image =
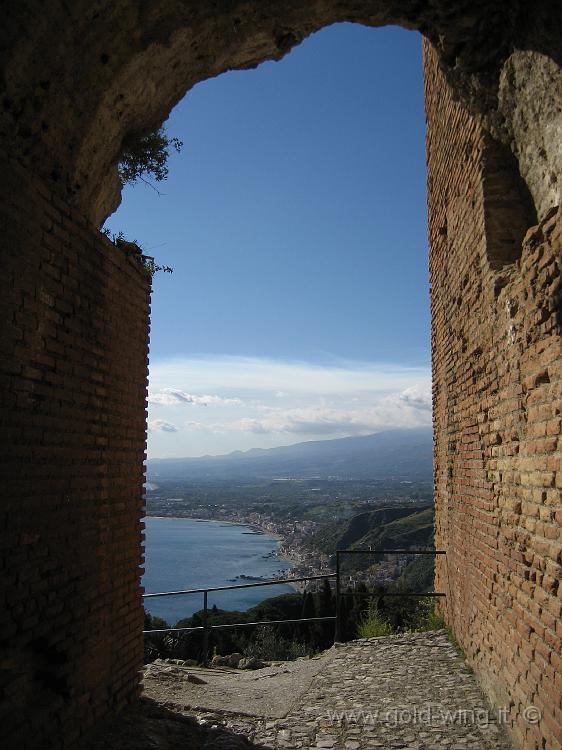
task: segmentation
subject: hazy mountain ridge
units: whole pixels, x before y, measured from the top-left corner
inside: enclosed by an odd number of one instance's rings
[[[430,479],[432,475],[432,433],[430,428],[389,430],[365,436],[306,442],[269,449],[254,449],[244,452],[239,451],[221,456],[207,456],[196,458],[151,459],[147,463],[147,477],[150,482],[160,479],[198,479],[285,478],[325,478],[332,477],[362,479],[393,478],[406,481],[417,479]]]

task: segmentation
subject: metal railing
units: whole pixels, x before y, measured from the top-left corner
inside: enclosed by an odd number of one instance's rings
[[[326,574],[296,578],[278,579],[256,583],[244,584],[238,584],[230,586],[214,587],[144,594],[143,598],[171,596],[194,594],[203,594],[203,613],[201,626],[182,628],[171,628],[143,631],[145,635],[156,633],[175,632],[189,632],[202,631],[203,635],[202,660],[204,664],[208,662],[208,651],[209,635],[212,630],[268,625],[291,624],[306,622],[335,621],[337,616],[331,616],[270,621],[259,621],[247,623],[219,624],[208,624],[208,594],[212,592],[251,588],[273,585],[291,584],[316,580],[335,578],[337,573]]]
[[[335,642],[341,640],[342,625],[341,610],[342,597],[341,586],[341,556],[361,554],[366,555],[386,555],[390,554],[397,555],[444,555],[447,553],[443,550],[428,549],[420,550],[392,549],[360,549],[336,550],[336,617]],[[440,592],[384,592],[383,587],[379,587],[382,593],[382,596],[399,597],[407,596],[412,597],[444,597],[446,593]],[[364,592],[366,596],[372,596],[372,592]]]
[[[203,632],[202,660],[204,664],[208,661],[209,634],[214,630],[234,628],[330,621],[335,622],[334,642],[340,641],[342,627],[341,616],[341,555],[351,555],[355,554],[378,555],[396,554],[405,555],[442,555],[446,554],[444,550],[362,549],[336,550],[336,572],[296,578],[277,579],[245,584],[237,584],[229,586],[212,587],[143,594],[143,599],[172,596],[203,594],[202,626],[145,630],[144,635],[163,633],[188,632]],[[225,624],[209,624],[208,596],[209,592],[226,591],[276,585],[301,583],[316,580],[322,580],[335,578],[336,615],[319,617],[278,620],[271,620]],[[444,592],[383,592],[382,596],[444,597]],[[367,595],[372,595],[372,592],[363,592]]]

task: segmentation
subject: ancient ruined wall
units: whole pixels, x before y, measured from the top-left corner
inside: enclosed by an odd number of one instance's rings
[[[1,505],[0,708],[3,746],[23,748],[69,745],[101,714],[135,695],[141,656],[141,606],[138,578],[145,405],[148,283],[134,263],[93,230],[120,202],[117,164],[124,144],[162,123],[172,107],[195,83],[233,68],[251,68],[266,59],[279,59],[312,32],[339,20],[417,29],[432,41],[448,84],[490,132],[486,133],[450,95],[433,54],[426,51],[426,68],[436,440],[437,542],[449,552],[438,568],[438,586],[448,592],[447,615],[488,693],[498,706],[512,705],[513,730],[524,747],[560,748],[561,565],[559,451],[561,377],[558,286],[561,219],[548,208],[560,199],[562,4],[557,0],[499,3],[494,0],[400,0],[362,0],[186,2],[182,0],[19,1],[4,4],[0,36],[0,138],[13,163],[3,163],[0,190],[3,325],[0,334],[0,457]],[[526,724],[521,710],[531,702],[544,712],[539,725]],[[543,223],[522,242],[524,232],[538,220]]]
[[[319,0],[304,2],[297,0],[155,0],[72,0],[20,0],[4,4],[0,36],[0,137],[25,164],[67,192],[72,205],[98,224],[119,205],[121,188],[116,167],[124,143],[160,125],[173,107],[194,84],[228,70],[250,68],[267,59],[279,59],[314,31],[340,21],[356,22],[373,27],[394,24],[419,31],[433,43],[447,78],[471,108],[485,118],[489,128],[517,154],[537,203],[548,201],[550,194],[560,192],[560,183],[550,184],[562,126],[562,116],[556,104],[562,80],[560,69],[562,62],[562,4],[557,0],[506,0],[434,0],[423,2],[416,0]],[[542,92],[542,107],[536,108],[537,91]]]
[[[0,571],[0,717],[3,748],[44,748],[70,746],[82,730],[110,708],[122,705],[137,694],[137,673],[142,660],[142,614],[139,579],[147,363],[148,279],[138,265],[77,216],[47,187],[4,159],[1,166],[0,211],[2,275],[0,347],[0,482],[2,498],[0,509]]]
[[[435,431],[436,545],[447,550],[447,558],[438,560],[436,587],[448,593],[444,612],[480,681],[496,707],[508,709],[509,727],[517,745],[525,749],[562,747],[562,591],[559,585],[562,569],[562,475],[557,475],[562,462],[562,351],[560,333],[560,253],[562,242],[562,215],[555,209],[545,211],[538,221],[514,159],[477,124],[453,97],[437,67],[433,51],[425,44],[425,82],[428,123],[427,144]],[[524,710],[532,704],[543,717],[534,724],[535,715]]]

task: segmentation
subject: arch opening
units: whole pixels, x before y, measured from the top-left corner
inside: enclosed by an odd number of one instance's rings
[[[174,276],[158,279],[152,306],[149,458],[197,456],[340,438],[356,439],[389,430],[427,427],[401,437],[412,451],[425,451],[425,467],[416,475],[409,456],[403,482],[389,477],[389,494],[407,504],[415,497],[422,503],[430,499],[430,389],[426,253],[423,87],[419,36],[397,29],[379,30],[347,25],[320,32],[280,63],[211,81],[188,95],[166,126],[186,144],[171,164],[171,176],[160,197],[141,184],[131,189],[109,226],[139,240],[159,261],[174,266]],[[332,500],[338,491],[349,510],[355,485],[348,480],[354,470],[338,461],[336,466],[324,465],[322,479]],[[148,482],[158,486],[148,497],[151,515],[166,514],[161,485],[157,477],[180,463],[149,463]],[[230,481],[252,483],[253,477],[233,466]],[[174,496],[180,492],[177,483],[181,472],[165,481]],[[372,504],[385,500],[374,480]],[[155,612],[174,625],[172,608]],[[162,583],[150,576],[150,590],[162,590]],[[363,463],[360,478],[376,480]],[[225,475],[215,493],[223,500]],[[330,485],[330,475],[342,473],[338,484]],[[388,65],[386,76],[372,74]],[[241,506],[230,510],[240,519]],[[253,390],[240,382],[257,382]]]
[[[454,91],[494,134],[524,161],[528,126],[518,127],[520,111],[510,105],[521,98],[530,65],[536,72],[544,89],[543,119],[559,85],[559,45],[553,29],[559,8],[545,21],[544,8],[531,16],[491,2],[465,4],[452,15],[445,0],[429,7],[413,5],[373,7],[371,0],[362,0],[351,8],[338,0],[303,6],[287,1],[263,7],[233,3],[209,13],[202,8],[185,9],[181,3],[158,2],[136,13],[126,2],[115,7],[73,7],[70,20],[54,2],[44,8],[44,24],[25,25],[30,0],[7,13],[4,35],[12,44],[7,48],[1,131],[20,160],[42,174],[57,191],[62,191],[98,227],[119,204],[121,188],[115,170],[122,147],[132,133],[147,132],[159,126],[182,96],[198,82],[230,69],[252,68],[266,59],[278,59],[313,32],[342,20],[374,27],[391,24],[418,30],[434,45],[440,65]],[[542,217],[557,201],[553,199],[552,174],[527,174],[528,169],[520,169]],[[547,139],[545,164],[552,163],[557,148],[556,140]],[[74,68],[64,63],[69,59],[81,61]],[[61,40],[55,48],[50,41],[55,37]]]
[[[512,707],[508,722],[515,742],[521,747],[547,747],[562,719],[550,696],[556,685],[558,658],[560,501],[557,475],[560,422],[560,150],[560,4],[455,3],[454,15],[449,2],[395,6],[325,0],[310,7],[288,1],[273,5],[231,2],[212,7],[165,0],[140,7],[129,2],[67,5],[48,0],[38,16],[33,0],[7,7],[2,28],[2,107],[0,114],[4,165],[0,210],[4,235],[5,324],[1,334],[3,464],[7,501],[3,520],[8,607],[3,622],[3,683],[10,700],[5,736],[21,747],[76,743],[96,718],[138,697],[141,613],[138,577],[148,322],[148,283],[138,265],[99,236],[98,224],[120,201],[115,169],[123,141],[130,132],[159,125],[187,88],[226,69],[251,67],[266,58],[278,58],[314,30],[341,19],[373,26],[395,23],[424,33],[430,253],[435,428],[434,475],[439,507],[436,534],[448,550],[447,564],[438,569],[438,585],[448,589],[447,616],[494,705]],[[486,216],[485,145],[490,136],[514,154],[518,169],[506,171],[523,178],[535,205],[539,225],[526,235],[516,274],[497,275],[486,252],[492,217]],[[537,725],[524,722],[522,695],[533,695],[542,715]]]

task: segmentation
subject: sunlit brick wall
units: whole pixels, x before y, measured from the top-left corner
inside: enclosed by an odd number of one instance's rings
[[[509,729],[518,747],[562,749],[562,589],[559,585],[562,569],[562,476],[556,475],[562,463],[562,351],[560,333],[560,261],[562,217],[554,208],[536,227],[524,188],[518,190],[519,176],[501,156],[497,145],[452,97],[427,43],[425,47],[425,88],[428,123],[427,140],[435,446],[436,545],[447,550],[447,558],[438,560],[436,588],[447,592],[446,616],[486,692],[497,707],[508,710]],[[524,713],[527,706],[535,706],[543,717],[536,724],[532,712]]]

